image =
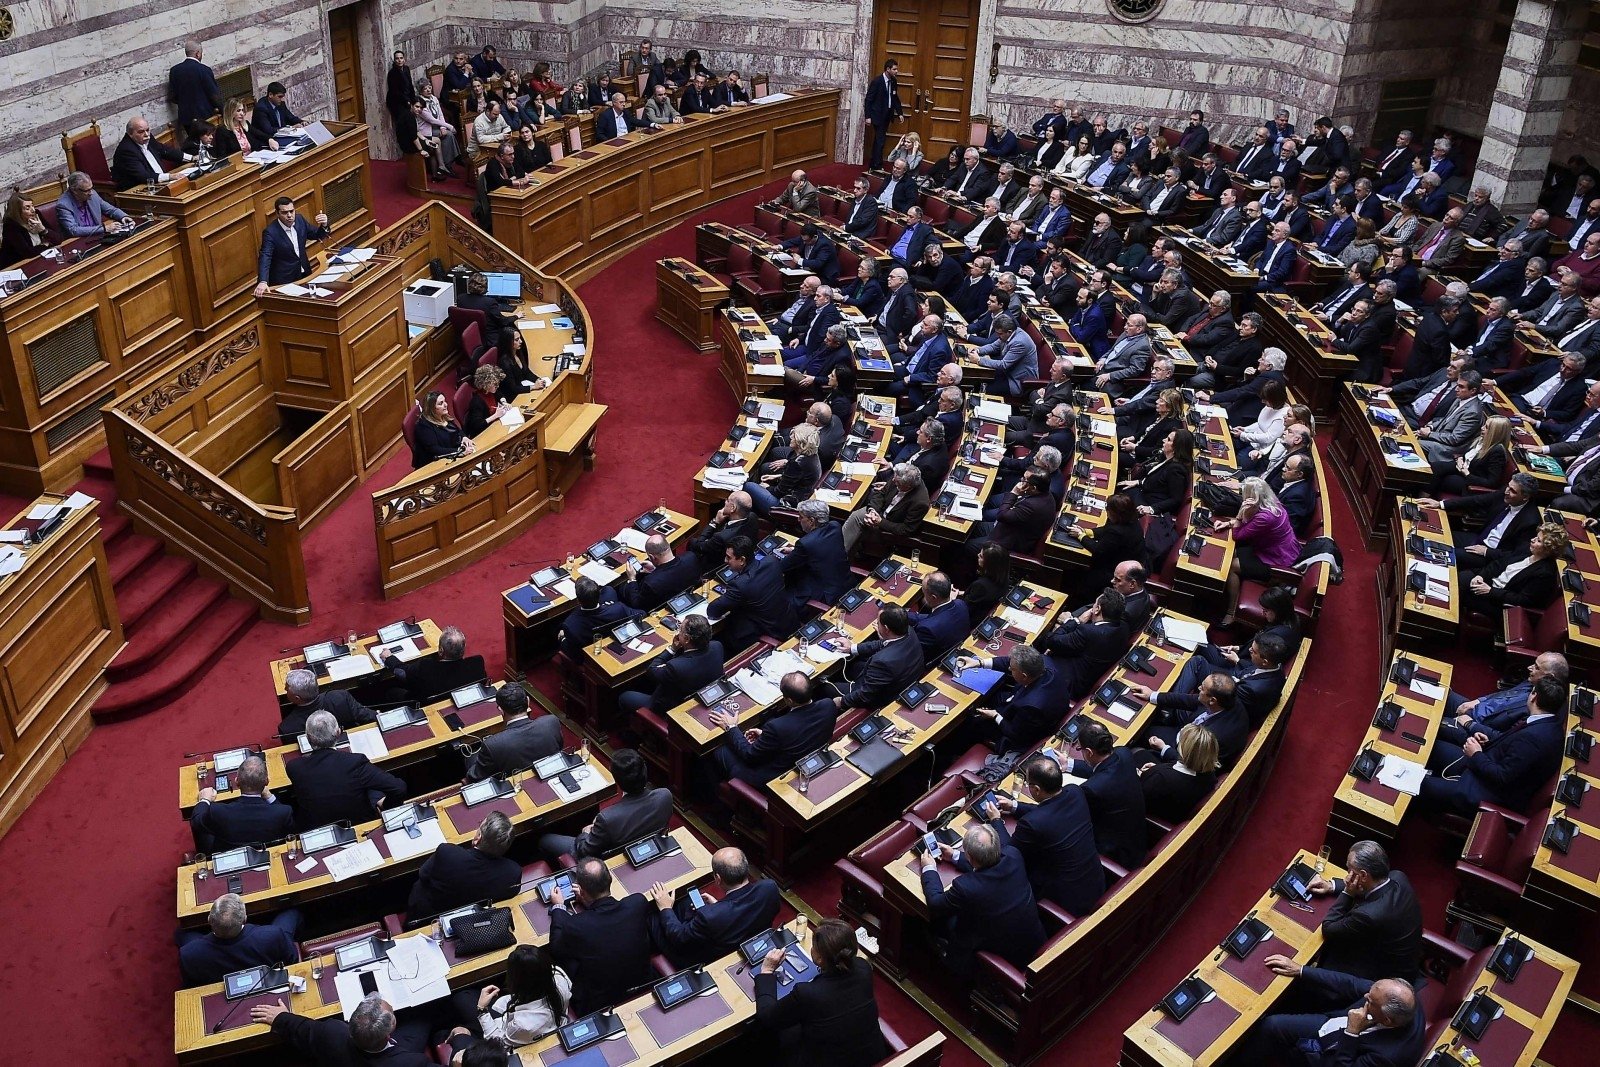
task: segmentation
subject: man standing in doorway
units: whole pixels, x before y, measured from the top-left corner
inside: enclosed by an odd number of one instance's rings
[[[881,75],[875,78],[867,90],[864,108],[871,141],[868,163],[871,169],[881,169],[885,142],[889,125],[893,121],[903,119],[902,105],[899,97],[897,80],[898,62],[891,58],[885,62]]]

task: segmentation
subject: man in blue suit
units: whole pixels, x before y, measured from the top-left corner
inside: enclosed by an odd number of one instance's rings
[[[1430,775],[1424,779],[1418,801],[1424,813],[1444,812],[1470,817],[1484,800],[1518,812],[1525,812],[1535,793],[1559,771],[1563,752],[1568,686],[1547,676],[1534,683],[1529,698],[1528,716],[1494,739],[1476,732],[1460,746],[1437,742],[1429,759]]]
[[[1401,978],[1385,978],[1374,981],[1336,971],[1302,965],[1275,953],[1263,961],[1274,973],[1296,978],[1292,992],[1306,991],[1317,1000],[1352,1005],[1344,1011],[1344,1024],[1339,1026],[1340,1012],[1284,1013],[1270,1014],[1248,1032],[1235,1061],[1242,1064],[1291,1064],[1301,1067],[1356,1065],[1363,1067],[1412,1067],[1426,1053],[1426,1018],[1419,1009],[1412,985]]]
[[[310,274],[312,270],[307,251],[308,242],[325,240],[330,234],[327,214],[319,212],[315,217],[315,229],[297,213],[292,197],[283,196],[275,201],[275,219],[264,229],[258,264],[258,284],[254,292],[258,296],[265,294],[271,287],[299,280]]]
[[[558,638],[558,646],[569,658],[575,658],[600,635],[625,620],[638,617],[643,613],[619,601],[611,588],[603,588],[586,576],[580,576],[574,583],[576,609],[570,612],[561,625]]]
[[[640,127],[641,123],[627,106],[627,98],[621,93],[614,93],[611,97],[610,106],[599,114],[596,120],[597,137],[603,141],[624,136]]]
[[[1329,255],[1336,256],[1348,246],[1355,236],[1356,223],[1353,216],[1354,204],[1354,195],[1344,194],[1334,198],[1331,207],[1332,215],[1317,242],[1317,247]]]
[[[895,382],[888,389],[894,395],[912,394],[919,399],[922,394],[922,387],[935,383],[939,372],[952,358],[949,341],[943,330],[943,321],[939,316],[931,314],[924,317],[916,333],[912,335],[903,351],[903,359],[894,363]]]
[[[977,665],[1010,674],[1011,691],[993,708],[974,708],[973,718],[981,735],[1000,753],[1025,752],[1049,734],[1059,724],[1070,701],[1062,673],[1038,650],[1028,645],[1019,645],[1007,656],[988,658],[963,657],[963,667]]]
[[[840,522],[831,519],[829,505],[822,501],[813,499],[800,502],[796,508],[801,535],[789,552],[781,558],[781,566],[797,611],[813,598],[831,604],[853,583],[849,560],[844,548]]]
[[[1575,418],[1582,406],[1587,388],[1584,371],[1588,360],[1580,353],[1564,353],[1560,359],[1546,359],[1500,376],[1496,383],[1518,410],[1537,419],[1539,432],[1545,434]]]
[[[891,247],[890,256],[903,266],[914,266],[921,262],[925,251],[934,237],[933,228],[925,220],[921,208],[910,202],[904,210],[907,215],[908,223]],[[914,189],[914,185],[908,181],[902,186]],[[903,161],[897,161],[896,167],[903,167]],[[899,196],[898,189],[895,195]]]
[[[1565,685],[1569,681],[1570,669],[1567,659],[1561,653],[1547,652],[1535,658],[1528,668],[1528,677],[1516,685],[1490,693],[1480,698],[1468,699],[1452,690],[1446,698],[1446,723],[1470,729],[1508,712],[1515,712],[1519,718],[1526,713],[1528,699],[1533,687],[1541,678],[1548,676]]]
[[[248,924],[245,905],[239,895],[228,893],[218,898],[209,909],[207,932],[183,931],[178,936],[180,970],[185,988],[220,982],[224,975],[258,965],[292,964],[300,960],[296,937],[302,918],[294,908],[279,912],[268,925]]]
[[[871,169],[878,169],[882,166],[884,146],[890,122],[903,119],[902,104],[898,95],[897,75],[899,66],[895,60],[891,59],[885,62],[882,73],[868,87],[864,103],[864,110],[871,137],[871,146],[868,162]]]
[[[1008,129],[1003,122],[996,122],[991,124],[987,133],[982,153],[986,157],[1003,160],[1008,159],[1018,154],[1019,148],[1016,135]]]
[[[177,125],[185,129],[191,122],[208,120],[221,110],[223,102],[222,93],[211,68],[202,61],[202,44],[197,40],[188,40],[184,45],[186,59],[169,69],[168,99],[176,104],[178,112]]]
[[[1002,845],[1010,844],[1021,854],[1034,897],[1055,903],[1076,917],[1090,913],[1105,890],[1104,871],[1096,848],[1087,798],[1077,785],[1063,790],[1062,768],[1052,759],[1040,754],[1028,760],[1022,769],[1024,786],[1030,802],[997,797],[996,803],[983,805],[978,812],[999,835]],[[1016,814],[1016,830],[1008,835],[1000,815],[1004,813]]]
[[[1033,219],[1033,226],[1041,244],[1052,241],[1061,244],[1072,222],[1071,212],[1065,201],[1064,194],[1060,189],[1052,187],[1048,202]]]
[[[1184,722],[1199,711],[1202,702],[1198,696],[1204,678],[1220,670],[1237,682],[1235,700],[1246,713],[1251,726],[1258,725],[1277,704],[1285,683],[1282,667],[1287,651],[1285,641],[1278,635],[1263,631],[1256,636],[1244,655],[1238,647],[1225,647],[1207,644],[1197,648],[1168,692],[1153,695],[1158,708],[1170,710]],[[1132,685],[1129,692],[1145,700],[1153,699],[1149,687]]]
[[[796,326],[783,353],[785,363],[800,356],[802,363],[811,351],[822,349],[829,328],[841,322],[842,314],[833,299],[834,291],[830,285],[818,285],[810,299],[810,314],[806,315],[804,309],[796,317]],[[803,318],[804,324],[803,329],[799,325]]]
[[[1037,345],[1026,332],[1018,328],[1017,322],[1008,314],[998,314],[994,319],[995,339],[977,350],[977,361],[980,366],[992,369],[996,372],[995,384],[1001,387],[1006,396],[1014,400],[1022,396],[1025,382],[1038,376]]]
[[[1131,642],[1125,623],[1125,597],[1115,589],[1106,589],[1100,593],[1092,604],[1077,615],[1066,614],[1045,640],[1044,650],[1063,677],[1063,686],[1070,700],[1080,700],[1093,689],[1101,677],[1127,650]]]
[[[1148,744],[1160,760],[1171,762],[1177,759],[1177,737],[1182,727],[1192,724],[1205,726],[1216,738],[1222,765],[1231,768],[1248,744],[1251,732],[1249,717],[1242,703],[1236,699],[1236,684],[1231,675],[1218,671],[1203,678],[1196,694],[1188,695],[1162,693],[1155,696],[1159,724],[1150,727]]]
[[[103,199],[93,186],[93,180],[85,172],[75,171],[67,176],[66,188],[56,203],[58,224],[68,237],[89,236],[119,230],[132,230],[137,223],[119,208]]]
[[[783,704],[759,726],[741,730],[736,715],[719,709],[711,713],[710,720],[723,734],[725,743],[713,753],[712,764],[721,780],[736,779],[755,786],[762,786],[789,770],[805,755],[828,744],[832,739],[838,708],[833,698],[813,699],[810,679],[801,672],[790,672],[779,681]]]
[[[1086,183],[1094,187],[1116,189],[1127,177],[1131,167],[1126,161],[1126,145],[1122,142],[1116,142],[1090,166],[1085,178]]]
[[[847,651],[856,659],[850,671],[857,676],[834,702],[839,709],[866,708],[875,711],[885,706],[923,673],[925,662],[919,640],[909,636],[910,625],[907,611],[900,605],[890,604],[882,608],[875,622],[875,637],[859,644],[845,642]]]
[[[972,627],[968,607],[964,600],[952,598],[953,589],[950,578],[942,571],[934,571],[923,580],[920,602],[921,610],[907,613],[911,631],[921,647],[925,664],[936,662],[968,635]]]
[[[254,754],[243,761],[237,771],[238,798],[218,803],[216,790],[209,787],[200,790],[199,799],[190,820],[197,850],[208,854],[247,846],[276,842],[294,834],[294,812],[288,804],[277,802],[267,788],[268,776],[264,760]]]
[[[699,564],[692,556],[676,557],[669,542],[661,534],[653,534],[646,538],[645,551],[648,560],[643,570],[630,555],[628,563],[629,580],[622,584],[619,598],[625,605],[646,612],[652,611],[673,597],[697,584],[700,576]]]
[[[1490,296],[1503,296],[1513,298],[1520,294],[1524,286],[1524,272],[1528,258],[1522,255],[1520,242],[1514,240],[1508,242],[1498,250],[1498,257],[1469,282],[1469,292]]]
[[[685,897],[675,902],[674,893],[660,882],[654,884],[649,895],[660,911],[658,928],[662,952],[677,969],[700,966],[733,952],[745,941],[771,926],[781,904],[781,892],[771,879],[751,880],[748,859],[739,848],[727,847],[718,850],[712,857],[712,869],[717,879],[717,897],[712,899],[709,888],[703,892],[704,906],[695,909]]]
[[[274,81],[268,85],[266,93],[256,103],[253,109],[248,135],[251,147],[257,150],[270,147],[281,140],[275,135],[286,128],[302,126],[304,121],[289,110],[286,104],[287,89],[282,83]]]
[[[1077,777],[1088,777],[1082,788],[1087,797],[1098,852],[1129,871],[1144,864],[1148,850],[1143,789],[1133,762],[1126,749],[1116,747],[1110,731],[1099,722],[1091,722],[1080,731],[1077,748],[1083,758],[1067,758],[1062,771]]]
[[[799,624],[784,578],[782,561],[770,556],[757,562],[752,541],[742,536],[734,539],[725,549],[725,565],[734,572],[721,594],[708,605],[708,616],[714,622],[726,618],[723,645],[737,654],[765,634],[785,639]]]
[[[785,240],[779,246],[785,250],[793,250],[799,266],[818,276],[828,285],[833,285],[837,279],[838,265],[837,247],[815,224],[807,222],[799,235]]]
[[[1260,276],[1255,288],[1255,292],[1284,292],[1286,283],[1293,270],[1297,258],[1294,246],[1290,238],[1290,228],[1286,222],[1277,222],[1273,227],[1270,240],[1253,264]]]
[[[647,705],[663,712],[677,705],[702,688],[722,677],[726,661],[723,645],[712,639],[711,625],[704,616],[692,614],[682,618],[669,648],[653,660],[646,672],[641,689],[626,691],[618,695],[618,708],[627,715]],[[697,559],[691,553],[686,558]]]
[[[970,825],[964,836],[962,858],[956,869],[966,868],[946,889],[937,869],[939,861],[955,862],[955,852],[942,842],[937,853],[928,850],[921,856],[921,883],[931,916],[946,942],[943,960],[953,973],[964,976],[972,973],[978,951],[992,951],[1016,967],[1025,969],[1046,940],[1022,856],[1015,848],[1001,843],[1000,835],[988,823]]]

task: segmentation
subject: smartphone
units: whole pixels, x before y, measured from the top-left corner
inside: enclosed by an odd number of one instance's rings
[[[464,730],[464,723],[457,712],[451,711],[442,716],[443,722],[454,731],[460,731]]]
[[[360,987],[364,995],[369,995],[378,992],[378,985],[375,971],[370,970],[362,972],[359,977]]]
[[[237,895],[242,893],[242,879],[238,874],[228,875],[228,892]]]
[[[229,791],[230,787],[230,780],[228,775],[222,774],[215,777],[214,787],[219,793]]]
[[[923,836],[922,841],[926,850],[931,853],[937,856],[939,852],[939,842],[936,834],[929,832]]]
[[[688,898],[692,907],[697,910],[702,909],[705,905],[704,899],[697,888],[690,888],[688,891]]]
[[[987,805],[998,805],[997,796],[993,790],[989,790],[980,802],[980,807]]]

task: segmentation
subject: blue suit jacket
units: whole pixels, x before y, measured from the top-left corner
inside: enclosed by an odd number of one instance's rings
[[[967,636],[971,629],[971,622],[966,602],[956,598],[928,613],[914,612],[909,613],[912,631],[922,648],[925,662],[934,662]]]
[[[1477,800],[1487,800],[1515,811],[1525,811],[1535,792],[1559,771],[1563,753],[1564,715],[1557,714],[1506,733],[1489,741],[1479,755],[1464,762],[1464,777]]]
[[[769,557],[759,561],[753,561],[727,584],[726,591],[708,604],[708,616],[714,621],[728,617],[728,624],[723,636],[725,647],[740,652],[764,633],[786,638],[799,624],[785,581],[782,561]]]
[[[1072,221],[1070,209],[1065,203],[1058,209],[1053,209],[1047,204],[1034,218],[1034,228],[1037,232],[1040,243],[1064,237]]]
[[[1508,261],[1497,260],[1471,281],[1469,288],[1471,292],[1480,293],[1491,297],[1504,295],[1510,297],[1520,293],[1525,280],[1523,275],[1526,259],[1519,257]]]
[[[985,154],[1002,157],[1008,157],[1017,154],[1019,149],[1016,135],[1008,129],[1003,136],[997,138],[992,128],[987,135],[983,150]]]
[[[1442,216],[1449,206],[1448,194],[1442,186],[1429,195],[1422,197],[1420,213],[1426,216],[1437,218]]]
[[[237,938],[225,942],[210,933],[183,944],[179,950],[180,969],[185,987],[218,983],[226,974],[254,966],[299,962],[298,947],[287,929],[277,926],[246,923]]]
[[[692,912],[687,920],[680,918],[674,909],[666,909],[660,912],[659,932],[663,951],[675,967],[682,968],[702,965],[735,951],[741,943],[770,927],[782,901],[777,884],[767,878],[742,886],[720,899]]]
[[[601,591],[601,603],[594,609],[576,608],[570,612],[560,628],[558,643],[562,651],[569,656],[576,656],[600,634],[626,619],[637,617],[642,613],[619,601],[613,589],[606,588]]]
[[[1317,1044],[1320,1054],[1309,1060],[1302,1057],[1302,1061],[1331,1065],[1356,1065],[1415,1064],[1426,1052],[1426,1013],[1420,1010],[1415,1013],[1409,1026],[1404,1028],[1370,1028],[1358,1037],[1352,1037],[1341,1027],[1321,1038],[1314,1031],[1302,1035]],[[1368,979],[1317,967],[1304,967],[1296,983],[1314,987],[1326,996],[1327,1002],[1340,1005],[1339,1012],[1327,1012],[1328,1018],[1335,1018],[1361,1003],[1372,983]]]
[[[1294,247],[1286,242],[1281,245],[1270,243],[1262,250],[1253,265],[1262,277],[1256,288],[1280,292],[1293,270],[1297,257]],[[1281,248],[1274,260],[1273,250]],[[1271,259],[1271,269],[1267,269]]]
[[[790,769],[805,755],[829,743],[832,739],[838,709],[831,699],[821,699],[767,719],[762,723],[760,736],[753,742],[749,741],[741,728],[734,726],[724,731],[728,752],[732,757],[733,776],[754,784],[764,784]]]
[[[1329,221],[1317,243],[1318,247],[1330,255],[1338,255],[1354,238],[1356,226],[1354,216],[1341,219],[1335,217]]]
[[[301,124],[303,120],[290,111],[286,104],[275,107],[264,94],[255,104],[252,113],[248,134],[252,149],[260,149],[284,127]]]
[[[898,94],[896,79],[881,72],[874,77],[867,90],[864,105],[865,116],[872,121],[875,126],[881,127],[887,124],[890,118],[902,114],[902,107]]]
[[[83,207],[88,213],[92,221],[87,227],[78,219],[79,205],[70,192],[63,192],[56,203],[58,224],[65,235],[69,237],[91,235],[103,232],[105,220],[120,221],[128,217],[123,211],[103,199],[97,191],[91,190],[88,202]]]
[[[1074,339],[1086,347],[1091,357],[1097,360],[1107,352],[1111,346],[1104,311],[1101,305],[1096,301],[1091,301],[1089,305],[1079,308],[1069,321],[1069,331]]]
[[[1579,374],[1563,383],[1551,397],[1542,405],[1546,413],[1544,421],[1556,428],[1575,419],[1581,410],[1587,387],[1583,375]],[[1547,359],[1500,376],[1496,381],[1508,398],[1516,397],[1546,383],[1559,372],[1561,361],[1557,359]]]
[[[220,110],[223,102],[222,93],[211,68],[201,61],[186,57],[183,61],[172,67],[169,72],[168,98],[178,106],[178,127],[185,127],[192,121],[209,119]]]
[[[843,543],[841,523],[830,520],[798,539],[790,552],[781,559],[785,580],[793,595],[801,602],[816,598],[831,604],[853,583],[849,559]]]
[[[1016,688],[998,708],[1002,716],[1001,729],[1001,751],[1027,751],[1058,726],[1070,701],[1069,678],[1047,659],[1041,676],[1027,685]],[[993,659],[993,668],[1004,673],[1009,670],[1010,658],[1002,656]]]
[[[675,706],[703,687],[722,677],[726,660],[724,649],[720,642],[713,640],[703,652],[664,653],[655,660],[647,670],[656,687],[651,695],[651,706],[658,710],[665,710]]]
[[[907,265],[914,264],[920,261],[928,243],[934,236],[932,227],[924,222],[918,222],[912,228],[910,239],[906,246],[904,258],[900,261]],[[896,210],[905,210],[899,207],[901,189],[908,188],[914,190],[905,197],[908,208],[915,195],[913,183],[908,179],[895,190]],[[900,238],[897,238],[892,247],[898,246]]]
[[[640,124],[631,109],[625,109],[623,113],[623,128],[619,130],[615,109],[608,107],[596,119],[597,135],[602,140],[607,140],[621,136],[639,128]]]
[[[294,812],[290,806],[281,802],[270,802],[261,796],[243,796],[221,802],[199,801],[190,819],[197,849],[209,853],[256,844],[263,844],[277,841],[294,834]]]
[[[300,247],[298,255],[289,239],[276,219],[269,223],[263,233],[258,265],[258,280],[274,286],[304,278],[312,271],[306,248],[310,240],[325,240],[331,232],[325,227],[314,227],[298,214],[294,224]]]
[[[804,247],[805,239],[801,236],[792,237],[782,242],[781,247],[785,249],[793,249],[801,259],[801,266],[808,271],[819,276],[824,283],[831,285],[836,280],[838,269],[838,258],[837,249],[833,241],[826,236],[819,233],[815,238],[810,250],[806,251]]]
[[[1144,796],[1140,779],[1125,748],[1118,748],[1092,770],[1085,761],[1074,761],[1070,773],[1089,776],[1082,788],[1088,799],[1097,848],[1101,855],[1130,870],[1144,864],[1148,850]]]
[[[683,554],[647,573],[641,573],[638,578],[623,583],[620,592],[620,600],[628,606],[646,611],[654,610],[672,597],[697,584],[700,577],[700,562],[690,554]]]
[[[919,641],[909,636],[887,643],[876,640],[861,643],[857,659],[865,658],[865,665],[859,668],[859,676],[842,695],[845,707],[879,709],[885,706],[923,673],[925,662]]]
[[[1038,255],[1041,245],[1025,236],[1015,243],[1008,241],[1004,242],[995,257],[997,267],[1003,271],[1018,271],[1021,267],[1033,265]]]
[[[945,333],[941,332],[924,342],[918,343],[905,351],[906,360],[905,365],[909,381],[926,384],[935,382],[939,370],[951,360],[951,348]],[[913,360],[919,361],[913,366]]]
[[[951,967],[959,972],[969,970],[977,951],[993,951],[1018,968],[1025,968],[1046,940],[1021,854],[1014,847],[1005,846],[997,863],[980,871],[961,874],[946,890],[936,870],[923,869],[921,876],[924,894],[933,917],[954,916],[948,959]]]
[[[1087,797],[1081,788],[1070,785],[1040,805],[1018,804],[1015,830],[1008,835],[1002,823],[991,823],[1000,833],[1002,845],[1008,841],[1021,854],[1035,898],[1050,900],[1077,917],[1091,912],[1105,889],[1104,871],[1096,847]]]

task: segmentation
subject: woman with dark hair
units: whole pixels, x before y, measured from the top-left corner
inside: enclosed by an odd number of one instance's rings
[[[1057,140],[1056,126],[1047,124],[1044,129],[1044,137],[1035,149],[1029,168],[1036,171],[1051,171],[1065,154],[1065,144]]]
[[[1141,159],[1135,159],[1130,162],[1128,177],[1113,191],[1124,201],[1130,204],[1140,204],[1145,196],[1155,186],[1155,181],[1150,175],[1148,163]]]
[[[951,147],[945,158],[933,165],[928,176],[928,180],[935,188],[942,187],[947,180],[962,164],[962,147],[957,145]]]
[[[831,919],[820,924],[813,933],[811,953],[820,973],[810,982],[794,985],[780,1001],[777,972],[784,962],[785,949],[774,949],[765,956],[754,979],[757,1023],[779,1033],[784,1063],[796,1065],[826,1064],[830,1067],[868,1067],[886,1057],[889,1051],[881,1033],[873,986],[872,968],[858,952],[854,930],[841,920]]]
[[[1302,639],[1301,620],[1294,608],[1296,589],[1282,585],[1272,585],[1263,590],[1258,600],[1267,623],[1255,635],[1272,634],[1281,638],[1285,645],[1284,663],[1290,662],[1298,652]],[[1239,652],[1236,646],[1234,652],[1236,658]]]
[[[961,599],[967,604],[969,619],[980,620],[988,616],[993,610],[1010,586],[1010,561],[1009,550],[990,541],[979,550],[976,563],[976,577],[961,594]]]
[[[1181,429],[1170,432],[1163,440],[1161,455],[1139,478],[1125,480],[1118,483],[1120,489],[1127,491],[1134,501],[1140,514],[1175,514],[1189,498],[1191,469],[1195,439],[1192,431]]]
[[[534,125],[525,125],[519,129],[514,143],[515,157],[515,169],[517,177],[525,177],[537,169],[551,164],[552,156],[548,147],[536,137]]]
[[[531,95],[542,97],[558,96],[562,93],[563,87],[551,77],[551,64],[545,60],[536,63],[530,74],[526,83]]]
[[[521,944],[513,949],[507,961],[505,987],[487,985],[476,995],[476,1011],[470,1014],[479,1036],[511,1046],[528,1044],[551,1033],[565,1021],[572,983],[563,970],[554,964],[546,950],[536,945]],[[471,989],[462,992],[471,995]]]
[[[520,331],[513,328],[500,330],[496,342],[497,363],[504,376],[502,387],[502,398],[509,400],[525,391],[545,388],[549,383],[535,373],[530,366],[528,354]]]
[[[1117,272],[1124,274],[1143,263],[1149,254],[1151,226],[1147,220],[1142,218],[1131,223],[1124,235],[1122,250],[1115,259],[1113,266]]]
[[[856,400],[856,377],[853,365],[849,363],[840,363],[831,370],[827,382],[827,387],[821,398],[824,402],[828,403],[834,414],[846,428],[852,424]]]
[[[1095,596],[1110,583],[1119,563],[1131,560],[1143,564],[1145,557],[1144,533],[1132,496],[1118,492],[1107,500],[1105,524],[1097,529],[1087,530],[1077,525],[1068,528],[1068,532],[1082,542],[1090,553],[1090,563],[1084,580],[1083,591],[1088,596]]]
[[[612,91],[612,82],[611,75],[607,72],[602,72],[589,87],[589,107],[594,108],[601,108],[608,105]]]
[[[704,74],[709,85],[713,84],[718,80],[718,76],[705,66],[698,50],[692,49],[685,52],[680,64],[681,85],[692,79],[697,75]]]
[[[47,248],[56,244],[42,218],[37,212],[33,200],[18,191],[7,203],[0,239],[0,267],[26,261],[39,255]]]
[[[471,453],[474,449],[472,438],[464,436],[462,428],[453,417],[446,397],[443,392],[435,390],[428,393],[421,404],[421,416],[415,423],[412,448],[414,469],[420,468],[437,459],[452,456],[459,452]]]

